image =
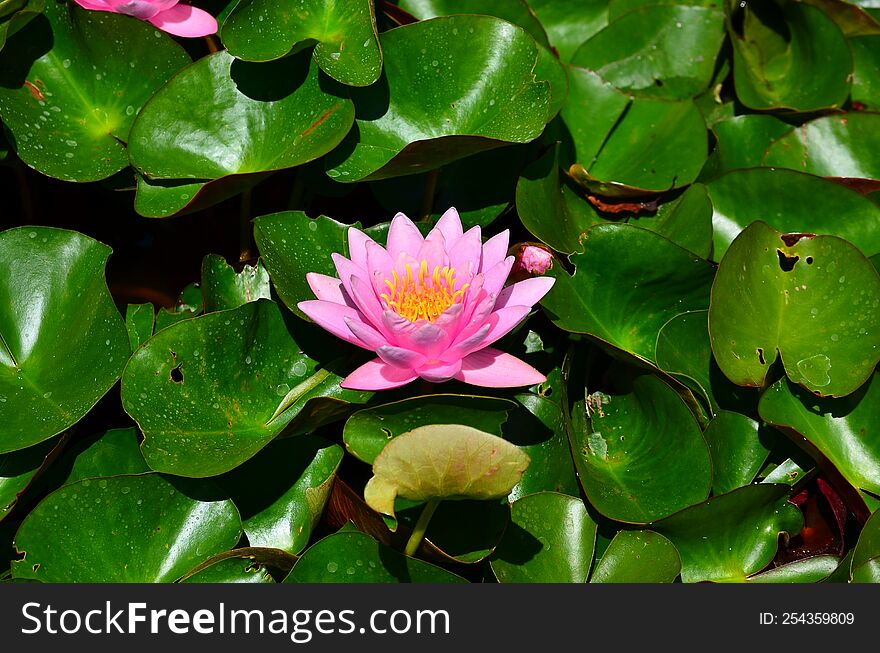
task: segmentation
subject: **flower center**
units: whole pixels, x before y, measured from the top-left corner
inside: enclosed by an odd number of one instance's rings
[[[429,272],[427,261],[422,260],[416,278],[407,263],[405,276],[398,275],[397,271],[393,271],[393,278],[384,280],[390,291],[380,295],[386,306],[411,322],[421,319],[433,322],[447,309],[455,303],[460,302],[469,284],[465,284],[456,291],[455,287],[456,281],[454,268],[435,266],[433,272]]]

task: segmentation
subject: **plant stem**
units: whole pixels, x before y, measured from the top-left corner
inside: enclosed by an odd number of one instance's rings
[[[419,215],[419,219],[424,222],[428,221],[431,215],[440,172],[439,168],[427,172],[424,191]]]
[[[239,234],[240,238],[240,254],[239,261],[244,262],[251,259],[252,226],[250,221],[251,205],[251,189],[249,188],[241,194],[239,224],[240,230]]]
[[[405,554],[411,557],[415,555],[423,539],[430,521],[434,513],[440,502],[440,499],[433,499],[426,504],[405,547]]]

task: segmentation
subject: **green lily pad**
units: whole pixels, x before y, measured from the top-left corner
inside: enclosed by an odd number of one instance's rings
[[[747,486],[713,498],[678,513],[652,525],[652,529],[664,535],[674,543],[681,556],[682,564],[681,579],[686,583],[705,581],[724,582],[743,582],[749,576],[762,570],[774,558],[780,533],[797,534],[803,526],[803,518],[799,510],[788,502],[789,485],[759,484]]]
[[[880,217],[880,206],[855,191],[828,180],[811,175],[786,169],[757,168],[732,171],[707,184],[714,209],[714,258],[719,260],[739,233],[758,218],[782,233],[807,233],[836,235],[853,243],[867,256],[880,253],[880,230],[875,229]],[[847,216],[844,221],[838,216]]]
[[[15,138],[16,151],[25,162],[44,174],[64,180],[83,182],[104,179],[127,167],[129,162],[125,145],[133,122],[144,104],[157,89],[190,60],[184,50],[168,35],[143,22],[118,14],[85,10],[71,3],[46,2],[44,15],[30,21],[0,53],[0,116]]]
[[[156,314],[154,331],[158,332],[176,323],[194,318],[203,312],[204,305],[201,287],[198,283],[190,283],[182,290],[175,305],[170,308],[161,307]]]
[[[880,109],[880,36],[870,36],[866,37],[853,38],[848,41],[853,54],[854,62],[854,69],[851,96],[853,100],[861,103],[875,111]]]
[[[639,531],[620,531],[612,540],[595,569],[590,579],[590,583],[672,583],[679,575],[682,566],[679,554],[672,542],[658,533],[648,530]]]
[[[240,518],[232,502],[219,496],[211,484],[170,481],[157,474],[82,480],[53,492],[28,515],[16,535],[15,545],[25,558],[13,563],[13,577],[40,580],[44,582],[172,582],[215,554],[233,547],[241,535]]]
[[[379,83],[367,89],[354,89],[352,95],[358,114],[356,126],[340,147],[329,156],[327,174],[336,181],[347,182],[380,179],[430,170],[477,152],[510,143],[526,143],[538,137],[549,119],[550,95],[548,82],[536,82],[533,71],[538,59],[538,46],[527,32],[501,19],[471,15],[437,18],[392,29],[382,34],[381,43],[385,59],[384,76]],[[465,38],[468,48],[457,47]]]
[[[778,465],[769,464],[765,469],[772,468],[761,481],[763,483],[783,483],[793,487],[802,480],[813,470],[811,466],[806,470],[799,464],[790,458],[788,458]]]
[[[284,583],[461,583],[466,582],[463,578],[432,564],[406,556],[378,542],[365,533],[354,531],[343,531],[326,537],[309,547],[296,564]]]
[[[591,566],[597,526],[590,517],[582,501],[578,498],[550,492],[541,492],[526,496],[514,502],[511,508],[511,522],[490,562],[491,569],[501,583],[585,583]]]
[[[572,66],[568,68],[570,85],[569,98],[561,114],[571,132],[577,164],[568,169],[575,180],[593,193],[610,197],[643,195],[662,192],[688,185],[697,177],[706,160],[708,147],[705,122],[692,100],[676,101],[630,97],[615,89],[592,72]]]
[[[6,517],[17,503],[19,498],[50,459],[58,442],[49,440],[19,451],[0,455],[0,522]]]
[[[104,433],[89,437],[74,444],[66,451],[64,457],[58,462],[58,466],[63,468],[61,484],[65,485],[89,478],[139,474],[151,472],[140,452],[137,428],[131,428],[111,429]]]
[[[840,558],[833,555],[819,555],[799,560],[750,576],[747,580],[752,583],[815,583],[825,580],[836,570],[840,562]]]
[[[143,217],[158,218],[182,215],[205,209],[248,190],[272,174],[271,172],[240,174],[207,181],[148,179],[136,171],[136,193],[134,201],[134,207],[137,213]]]
[[[107,288],[103,269],[111,252],[109,247],[76,232],[44,227],[20,227],[0,233],[0,268],[8,272],[0,276],[0,368],[0,424],[4,425],[0,439],[0,454],[23,449],[48,439],[78,422],[116,382],[130,353],[127,331]]]
[[[4,46],[7,40],[34,18],[44,12],[45,4],[44,0],[8,0],[0,3],[0,50]]]
[[[880,359],[880,333],[877,329],[877,308],[880,304],[880,275],[870,262],[851,243],[834,236],[785,237],[762,222],[755,222],[741,233],[727,251],[719,266],[712,290],[712,300],[709,310],[709,325],[712,348],[719,366],[726,376],[739,385],[763,387],[768,370],[779,354],[789,378],[821,396],[841,396],[853,392],[867,380]]]
[[[378,406],[363,409],[355,413],[346,421],[343,431],[343,439],[346,449],[359,460],[372,465],[383,448],[393,439],[416,428],[434,424],[459,424],[500,436],[509,411],[517,406],[508,399],[465,395],[437,394],[411,398]]]
[[[314,435],[279,440],[269,445],[245,464],[217,479],[218,484],[225,489],[241,513],[245,533],[251,546],[279,549],[295,555],[305,548],[321,516],[343,455],[342,447]]]
[[[526,495],[544,491],[550,491],[576,497],[580,496],[580,488],[570,450],[563,412],[559,402],[562,381],[558,368],[548,373],[548,380],[540,386],[543,393],[550,389],[556,394],[552,397],[530,392],[515,395],[521,407],[514,411],[504,428],[505,439],[519,446],[531,459],[531,463],[509,496],[509,500],[514,501]]]
[[[260,261],[253,265],[245,265],[241,271],[237,273],[232,266],[228,265],[223,257],[210,253],[203,259],[201,273],[201,286],[204,299],[204,312],[211,312],[236,308],[246,303],[255,301],[261,298],[270,299],[270,281],[268,273]]]
[[[305,315],[296,307],[298,302],[315,298],[306,280],[306,273],[313,272],[333,276],[337,274],[331,255],[334,251],[348,257],[347,231],[349,226],[360,228],[360,223],[345,225],[324,216],[310,218],[302,211],[288,211],[258,217],[254,221],[254,237],[278,294],[289,309],[305,319]]]
[[[718,121],[712,127],[716,142],[713,151],[700,174],[699,180],[706,182],[732,170],[756,167],[760,166],[766,150],[773,141],[792,131],[791,125],[769,114],[745,114]]]
[[[520,174],[528,161],[529,145],[512,145],[478,153],[456,161],[432,172],[382,180],[369,184],[373,194],[390,216],[402,212],[415,220],[422,212],[428,185],[436,182],[430,214],[432,225],[450,207],[456,207],[465,230],[477,224],[485,228],[503,213],[511,203]]]
[[[310,0],[297,4],[276,2],[272,0],[243,0],[236,5],[222,26],[221,38],[231,54],[241,59],[252,61],[266,61],[279,58],[308,44],[317,41],[313,54],[314,60],[323,71],[341,83],[356,86],[367,86],[378,80],[382,67],[382,54],[379,47],[373,3],[368,0],[345,0],[329,3],[319,0]]]
[[[620,90],[646,96],[681,99],[693,97],[708,87],[713,78],[715,62],[725,37],[723,12],[718,8],[681,5],[656,4],[637,8],[611,20],[610,24],[581,45],[570,60],[574,65],[594,71]]]
[[[744,9],[743,36],[731,32],[730,36],[734,47],[734,80],[738,100],[751,109],[787,109],[804,112],[841,107],[849,94],[853,68],[852,59],[846,39],[838,26],[822,11],[803,2],[769,2],[747,5]]]
[[[559,173],[559,148],[558,144],[525,169],[516,186],[516,201],[517,213],[524,226],[536,237],[557,251],[569,254],[583,250],[579,239],[589,227],[604,221],[588,203],[574,191],[566,176]]]
[[[854,572],[860,567],[880,557],[880,511],[876,511],[868,520],[863,527],[853,552],[852,564],[852,568]]]
[[[205,184],[210,181],[235,176],[270,172],[296,166],[320,157],[335,147],[350,129],[354,118],[354,108],[350,100],[325,92],[320,84],[318,67],[303,53],[265,64],[239,61],[223,50],[201,59],[180,71],[146,104],[132,127],[129,144],[132,163],[138,172],[153,184],[158,180],[169,180],[173,186],[183,184],[182,197],[175,202],[177,211],[193,200],[194,183]],[[154,208],[162,207],[165,201],[149,204]],[[206,97],[214,98],[212,102],[201,101]]]
[[[880,584],[880,557],[873,558],[858,566],[853,568],[851,574],[851,583],[863,583]]]
[[[506,497],[520,479],[529,462],[528,456],[516,446],[497,436],[461,424],[439,424],[419,427],[398,436],[386,444],[373,463],[373,476],[364,488],[364,498],[369,506],[380,513],[394,516],[394,501],[397,496],[413,500],[472,499],[482,500]]]
[[[288,332],[278,307],[273,302],[262,299],[231,310],[212,313],[176,324],[158,333],[135,353],[125,371],[122,382],[122,405],[139,425],[145,437],[142,447],[145,458],[152,469],[184,476],[201,477],[224,473],[244,463],[284,430],[313,398],[348,396],[338,385],[340,378],[303,353]]]
[[[182,579],[183,583],[213,584],[220,583],[245,583],[270,584],[275,582],[266,567],[255,561],[254,557],[249,555],[235,555],[222,558],[204,567]]]
[[[819,398],[788,380],[781,379],[769,387],[762,397],[759,406],[760,416],[770,424],[799,433],[821,452],[854,487],[880,494],[880,443],[871,435],[880,411],[880,381],[875,373],[860,389],[844,398]]]
[[[704,184],[692,184],[680,195],[672,201],[659,206],[654,216],[636,216],[627,223],[658,233],[683,248],[706,260],[711,256],[712,242],[712,225],[713,207]]]
[[[645,375],[634,379],[631,393],[602,396],[600,405],[578,401],[572,410],[571,446],[583,488],[591,504],[604,516],[619,521],[633,523],[650,523],[703,500],[708,496],[712,483],[712,464],[709,450],[695,419],[682,399],[673,389],[656,377]]]
[[[709,291],[714,272],[710,264],[653,232],[627,225],[607,224],[589,228],[582,239],[584,253],[571,256],[570,260],[575,266],[575,274],[571,276],[557,265],[547,272],[557,281],[541,303],[553,322],[564,330],[588,334],[615,347],[650,361],[655,360],[657,336],[664,324],[678,314],[708,308]]]
[[[880,161],[875,154],[880,148],[880,114],[851,112],[846,114],[822,117],[794,129],[771,144],[763,159],[762,165],[790,168],[820,176],[880,179]]]
[[[845,0],[803,0],[808,4],[815,6],[821,10],[838,25],[845,36],[849,37],[880,34],[880,22],[865,10],[853,3]]]
[[[141,304],[130,304],[126,306],[125,321],[130,345],[132,352],[153,335],[155,316],[153,304],[148,303]]]
[[[529,0],[528,4],[543,26],[551,45],[559,54],[560,59],[564,62],[569,62],[577,49],[582,43],[603,29],[608,22],[609,3],[605,0]]]
[[[713,490],[716,496],[750,484],[754,481],[769,456],[772,440],[768,434],[762,430],[758,422],[744,415],[729,411],[720,411],[705,429],[704,434],[712,456],[714,475]]]

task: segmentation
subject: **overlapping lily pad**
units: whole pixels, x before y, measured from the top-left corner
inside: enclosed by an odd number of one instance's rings
[[[745,415],[729,411],[720,411],[705,429],[704,435],[712,455],[714,477],[713,490],[716,495],[725,493],[753,482],[769,456],[772,440],[766,432],[762,432],[759,423]]]
[[[155,320],[155,313],[153,305],[149,303],[141,304],[130,304],[126,306],[125,321],[129,337],[129,341],[132,351],[138,348],[140,345],[151,337],[153,333]]]
[[[397,551],[381,544],[365,533],[349,530],[328,536],[311,546],[296,563],[285,583],[447,583],[458,583],[465,582],[463,578],[432,564],[413,558],[405,556]]]
[[[608,224],[595,226],[587,231],[582,239],[584,252],[569,257],[576,269],[573,277],[556,265],[549,272],[557,281],[542,303],[554,323],[565,330],[588,334],[618,348],[650,361],[655,360],[657,335],[665,323],[678,314],[708,308],[709,290],[714,273],[712,266],[663,237],[652,232],[628,225]]]
[[[155,91],[190,60],[184,50],[169,36],[140,21],[108,12],[85,11],[74,3],[45,2],[45,15],[30,21],[0,52],[0,114],[15,138],[16,151],[23,160],[44,174],[66,180],[83,182],[104,179],[128,166],[128,154],[125,147],[131,127],[140,109]]]
[[[42,13],[45,7],[45,0],[8,0],[0,4],[0,50],[4,46],[7,40],[30,21]]]
[[[268,273],[260,261],[253,265],[244,265],[241,271],[237,273],[221,256],[210,254],[203,259],[201,276],[202,280],[201,286],[204,299],[204,312],[232,309],[261,298],[270,299],[270,282]]]
[[[372,464],[385,446],[394,438],[415,428],[433,424],[459,424],[500,436],[502,424],[507,420],[509,411],[516,405],[508,399],[463,395],[436,394],[408,399],[364,409],[355,413],[346,421],[343,432],[343,440],[348,451],[363,462]]]
[[[659,206],[655,215],[630,219],[629,223],[656,232],[701,258],[707,259],[711,256],[712,240],[712,224],[713,208],[705,186],[701,184],[692,184],[675,199]]]
[[[538,56],[538,47],[527,32],[505,21],[487,16],[456,16],[437,18],[393,29],[382,34],[381,43],[385,60],[384,76],[377,85],[351,93],[357,109],[356,126],[340,147],[328,157],[328,175],[340,182],[381,179],[429,170],[471,154],[508,143],[528,142],[539,136],[546,123],[550,104],[549,83],[536,81],[533,72]],[[469,46],[466,50],[457,46],[466,39]]]
[[[841,559],[833,555],[818,555],[799,560],[750,576],[747,580],[752,583],[817,583],[827,578],[837,569]]]
[[[719,366],[728,378],[740,385],[761,387],[771,366],[779,354],[789,378],[821,396],[841,396],[853,392],[867,380],[880,359],[880,336],[877,319],[880,302],[880,275],[870,262],[850,243],[834,236],[784,236],[762,222],[756,222],[741,233],[726,252],[713,285],[709,317],[709,326],[712,348]]]
[[[541,492],[523,497],[512,505],[511,523],[490,562],[492,570],[500,582],[517,583],[533,582],[544,583],[562,582],[581,583],[585,582],[591,566],[597,526],[590,517],[582,501],[578,498],[550,492]]]
[[[256,561],[252,555],[228,555],[208,564],[182,579],[182,583],[245,583],[268,584],[275,582],[268,570],[264,565]]]
[[[680,396],[660,379],[647,375],[633,379],[631,392],[611,395],[603,393],[575,403],[570,434],[572,450],[583,488],[592,505],[606,517],[619,521],[634,523],[648,523],[703,500],[708,496],[712,481],[712,466],[709,450],[696,421]]]
[[[241,535],[241,522],[234,505],[220,495],[212,485],[170,481],[156,474],[81,480],[51,494],[29,514],[16,535],[15,546],[25,557],[13,563],[13,577],[53,582],[172,582],[215,554],[233,547]]]
[[[104,433],[88,437],[77,442],[69,447],[64,458],[65,462],[70,462],[69,470],[60,463],[52,467],[52,473],[61,475],[61,484],[70,484],[84,479],[91,478],[146,473],[151,471],[147,465],[140,450],[137,429],[133,427],[108,430]]]
[[[685,510],[652,525],[652,529],[664,535],[674,543],[681,556],[682,565],[681,578],[684,583],[704,581],[727,582],[742,582],[749,576],[760,571],[770,563],[776,552],[780,533],[797,534],[803,526],[803,518],[799,510],[788,501],[789,485],[761,484],[747,486],[719,496]]]
[[[286,428],[311,399],[325,396],[360,398],[363,394],[339,389],[340,378],[303,353],[288,332],[277,305],[267,300],[259,300],[228,311],[212,313],[176,324],[158,333],[133,356],[123,375],[122,398],[125,409],[138,423],[145,437],[143,451],[150,468],[185,476],[201,477],[216,475],[230,470],[249,459]]]
[[[222,51],[200,59],[177,74],[145,105],[132,129],[129,144],[132,164],[158,194],[179,196],[177,185],[184,184],[186,189],[180,210],[191,200],[194,194],[189,186],[238,175],[254,175],[296,166],[312,160],[332,150],[351,128],[355,110],[350,100],[327,92],[321,87],[318,67],[303,53],[268,63],[243,62]],[[214,98],[212,102],[201,101],[206,97]]]
[[[319,0],[304,1],[298,4],[277,2],[273,0],[243,0],[236,5],[223,24],[221,36],[230,53],[242,59],[252,61],[266,61],[278,58],[309,43],[318,41],[312,56],[324,72],[342,83],[357,86],[366,86],[376,81],[382,69],[382,58],[377,35],[373,3],[368,0],[347,0],[329,3]]]
[[[866,36],[868,37],[853,38],[848,41],[854,57],[854,69],[851,95],[854,101],[860,102],[872,110],[880,110],[880,36]]]
[[[759,406],[761,417],[770,424],[797,432],[819,450],[853,486],[880,495],[880,444],[871,434],[880,417],[880,381],[875,373],[862,387],[848,396],[837,398],[819,398],[788,380],[781,379],[769,387],[762,397]]]
[[[562,61],[569,62],[574,53],[581,44],[605,27],[608,23],[609,3],[605,0],[529,0],[528,5],[538,18],[546,32],[550,44],[558,53]]]
[[[0,268],[9,272],[0,276],[0,422],[4,425],[0,436],[0,453],[19,450],[48,439],[78,422],[116,382],[130,353],[127,330],[107,289],[104,268],[111,251],[109,247],[76,232],[44,227],[20,227],[0,233]]]
[[[670,540],[658,533],[648,530],[640,531],[620,531],[612,540],[595,569],[590,579],[590,583],[671,583],[676,579],[681,571],[681,559],[677,550]]]
[[[6,517],[18,501],[19,497],[26,489],[50,458],[54,448],[58,446],[58,442],[50,440],[16,452],[0,455],[0,522]]]

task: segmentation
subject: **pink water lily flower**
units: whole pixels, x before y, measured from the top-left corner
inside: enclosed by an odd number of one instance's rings
[[[376,353],[378,357],[355,370],[341,383],[344,388],[371,390],[394,388],[419,378],[438,383],[454,378],[470,384],[488,387],[515,387],[544,382],[545,376],[516,357],[488,346],[512,330],[550,289],[555,279],[538,276],[504,287],[515,258],[507,255],[509,234],[506,230],[483,243],[478,225],[465,233],[456,209],[449,209],[425,238],[402,212],[395,215],[388,232],[386,249],[355,228],[348,229],[350,259],[338,254],[332,255],[339,278],[311,272],[306,278],[317,299],[298,303],[298,307],[317,324],[342,339]]]
[[[216,33],[218,28],[216,19],[206,11],[174,0],[74,0],[85,9],[125,14],[147,21],[159,29],[177,36],[188,37],[198,37]]]

